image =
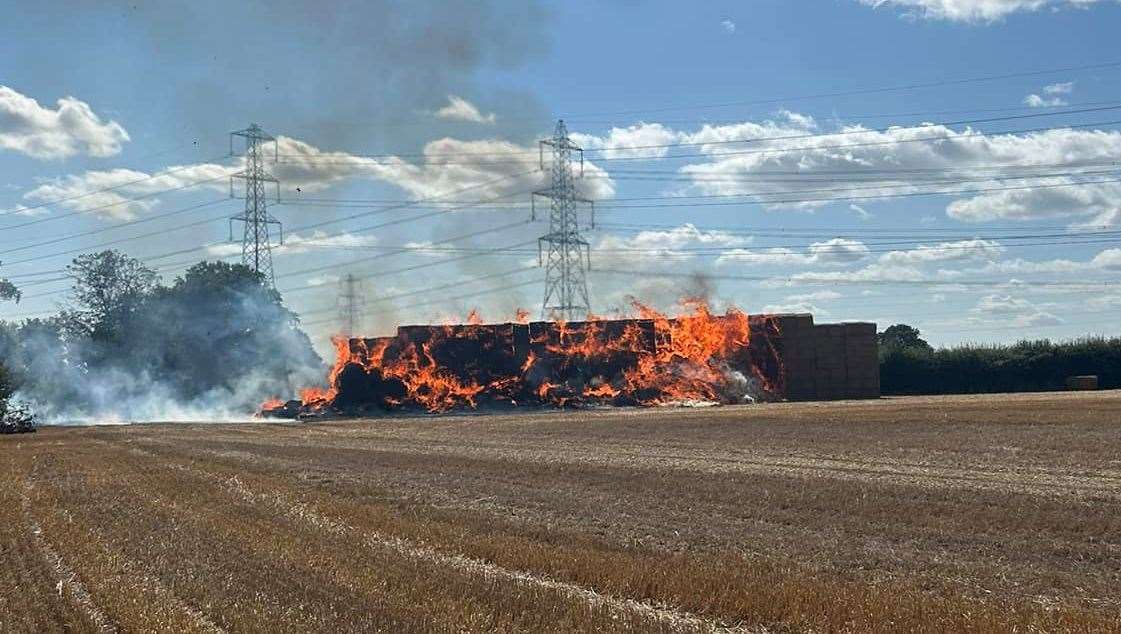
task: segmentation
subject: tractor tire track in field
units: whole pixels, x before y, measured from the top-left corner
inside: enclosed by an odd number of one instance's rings
[[[30,496],[33,485],[28,479],[24,484],[21,500],[23,515],[32,540],[57,581],[56,589],[60,597],[66,596],[82,611],[99,632],[114,633],[118,630],[111,620],[97,605],[75,571],[71,569],[46,538],[41,527],[31,514]]]

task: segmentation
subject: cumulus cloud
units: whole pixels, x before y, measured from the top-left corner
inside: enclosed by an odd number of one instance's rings
[[[378,241],[376,236],[351,233],[332,234],[319,230],[315,230],[311,234],[303,235],[296,233],[286,235],[283,244],[273,244],[272,253],[276,256],[300,254],[323,249],[335,249],[358,248],[375,245]],[[241,254],[242,247],[241,243],[231,242],[208,245],[206,249],[208,255],[221,258]]]
[[[1004,219],[1025,221],[1052,218],[1073,220],[1084,225],[1105,227],[1119,224],[1118,212],[1121,207],[1121,182],[1101,182],[1073,177],[1056,177],[1044,179],[1036,179],[1031,182],[1032,187],[1024,184],[1022,189],[1011,189],[981,193],[951,202],[947,207],[947,213],[950,217],[967,222],[980,222]],[[1014,186],[1006,182],[1002,186],[1009,187]]]
[[[159,205],[161,196],[196,187],[225,192],[228,187],[227,177],[236,170],[218,164],[202,163],[183,166],[173,166],[161,172],[149,173],[128,169],[97,170],[51,179],[24,193],[23,198],[29,201],[78,212],[87,212],[106,219],[127,220]]]
[[[1023,312],[1028,309],[1032,309],[1035,307],[1029,301],[1009,295],[992,294],[981,298],[973,309],[973,312],[988,314],[1004,315]]]
[[[949,282],[955,274],[945,271],[939,271],[932,275],[925,273],[916,267],[874,263],[858,269],[846,271],[803,272],[795,273],[780,281],[784,284],[813,283],[893,282],[904,282],[934,279],[944,279]]]
[[[1056,9],[1067,8],[1087,8],[1103,0],[857,0],[862,4],[878,8],[884,6],[902,9],[906,17],[917,19],[943,20],[970,23],[994,22],[1014,13],[1037,11],[1046,8]]]
[[[304,141],[282,136],[277,138],[280,162],[266,167],[288,188],[305,193],[316,193],[347,182],[366,181],[389,184],[416,198],[437,198],[448,203],[507,198],[528,201],[529,192],[547,187],[547,171],[540,170],[536,152],[531,148],[497,140],[467,141],[446,138],[427,143],[421,161],[411,162],[395,156],[367,157],[320,149]],[[24,194],[25,200],[113,219],[130,219],[158,205],[163,196],[197,187],[220,191],[228,189],[228,176],[243,168],[241,160],[230,167],[211,163],[175,166],[153,174],[127,169],[97,170],[56,178],[43,183]],[[584,164],[584,178],[576,179],[578,193],[592,201],[614,197],[614,184],[606,172],[591,161]]]
[[[782,110],[776,118],[759,122],[745,122],[727,125],[716,125],[706,124],[694,132],[673,129],[656,122],[642,122],[626,127],[614,127],[603,135],[572,133],[571,138],[586,150],[595,151],[606,158],[657,158],[669,154],[668,144],[683,144],[698,152],[713,153],[727,150],[729,142],[745,140],[760,141],[792,136],[800,136],[817,129],[816,121],[812,117]]]
[[[689,222],[668,230],[654,230],[642,231],[632,236],[604,235],[593,249],[598,260],[608,267],[616,265],[641,263],[646,264],[666,263],[677,264],[695,257],[694,253],[682,249],[691,248],[731,248],[747,244],[753,239],[749,236],[737,235],[721,231],[702,231]]]
[[[885,264],[906,265],[912,265],[933,262],[938,262],[973,259],[980,260],[989,260],[998,258],[1007,250],[996,241],[978,238],[951,242],[943,242],[936,245],[920,245],[913,249],[891,251],[880,256],[880,262]]]
[[[449,95],[447,104],[434,112],[437,118],[448,120],[490,124],[495,124],[497,115],[493,112],[484,114],[476,106],[465,99],[454,95]]]
[[[789,295],[779,302],[763,306],[759,312],[770,314],[789,313],[810,313],[815,315],[826,316],[830,314],[829,310],[821,306],[818,302],[840,299],[843,295],[835,291],[827,290],[817,292]]]
[[[38,159],[59,159],[81,154],[97,157],[111,156],[120,152],[122,144],[130,140],[127,131],[115,121],[104,122],[88,104],[73,97],[65,97],[58,100],[54,109],[40,105],[35,99],[26,96],[7,86],[0,85],[0,148],[16,151]]]
[[[938,124],[874,129],[849,124],[830,134],[816,133],[816,121],[785,112],[778,120],[703,127],[693,132],[676,130],[659,123],[642,123],[612,130],[601,136],[581,135],[580,142],[610,158],[659,157],[668,154],[667,144],[675,144],[674,151],[702,157],[680,168],[678,179],[686,184],[666,192],[670,195],[743,196],[772,209],[813,209],[834,202],[874,202],[879,198],[933,192],[958,197],[947,206],[948,216],[968,222],[1014,219],[1065,218],[1071,221],[1108,225],[1121,223],[1121,186],[1101,172],[1121,158],[1121,131],[1056,128],[1028,133],[987,133],[973,128],[956,129]],[[868,213],[864,206],[853,207],[855,214]],[[1052,90],[1065,90],[1064,83]]]
[[[739,248],[727,250],[720,254],[716,261],[716,265],[743,264],[766,266],[821,265],[854,263],[867,257],[869,250],[862,242],[843,238],[835,238],[827,241],[813,243],[804,251],[797,251],[783,247],[754,250]]]
[[[285,237],[285,244],[274,247],[274,253],[281,254],[292,254],[303,253],[319,249],[335,249],[358,248],[375,245],[378,241],[376,236],[350,233],[332,234],[319,230],[315,230],[309,235],[291,234]]]
[[[498,140],[465,141],[449,138],[435,140],[424,145],[422,161],[411,162],[395,156],[368,157],[321,149],[303,141],[281,136],[278,140],[281,159],[274,169],[276,176],[288,186],[298,186],[305,192],[319,191],[349,180],[369,180],[390,184],[417,198],[440,197],[448,201],[489,199],[519,193],[528,198],[528,192],[546,187],[547,174],[539,169],[539,158],[536,149]],[[585,161],[583,178],[577,179],[576,184],[581,195],[594,201],[614,196],[614,184],[604,170],[591,161]],[[471,188],[458,194],[452,193]]]
[[[1058,96],[1050,97],[1044,97],[1034,93],[1025,97],[1023,101],[1025,105],[1033,108],[1052,107],[1064,106],[1068,103],[1063,98]]]
[[[1002,319],[1014,327],[1033,327],[1057,325],[1064,322],[1061,318],[1028,300],[1011,295],[991,294],[981,298],[976,305],[970,312],[979,317]]]

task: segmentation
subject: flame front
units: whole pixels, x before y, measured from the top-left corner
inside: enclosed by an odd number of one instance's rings
[[[777,321],[751,317],[736,309],[717,316],[702,302],[687,302],[683,315],[672,318],[636,302],[637,319],[526,323],[525,311],[519,311],[517,324],[483,325],[475,310],[466,324],[410,328],[393,339],[334,339],[336,358],[325,387],[305,388],[299,397],[309,411],[420,408],[433,412],[476,407],[481,403],[538,404],[561,406],[576,404],[657,405],[690,401],[735,402],[745,397],[781,393],[782,369],[775,347]],[[529,333],[521,343],[517,333]]]

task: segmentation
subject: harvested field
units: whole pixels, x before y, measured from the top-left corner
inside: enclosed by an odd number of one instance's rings
[[[280,629],[302,631],[713,631],[718,630],[1121,631],[1121,392],[1003,396],[914,398],[693,409],[626,410],[405,418],[311,424],[188,424],[46,429],[34,436],[0,437],[0,631],[248,631]]]

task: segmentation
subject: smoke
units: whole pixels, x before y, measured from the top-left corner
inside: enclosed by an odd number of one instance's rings
[[[133,81],[121,84],[121,102],[148,103],[152,86],[168,82],[167,68],[176,69],[174,95],[163,114],[165,128],[220,142],[220,133],[257,121],[271,131],[313,138],[326,147],[381,150],[415,144],[422,138],[476,129],[476,123],[440,120],[432,114],[447,103],[449,95],[457,95],[492,113],[505,135],[528,138],[540,132],[532,127],[549,118],[540,101],[530,92],[479,86],[484,73],[516,69],[542,57],[549,47],[548,12],[539,0],[505,2],[498,0],[327,0],[313,3],[300,0],[254,0],[236,3],[203,0],[170,10],[162,4],[139,4],[120,12],[114,35],[118,48],[147,52],[133,64]],[[103,20],[106,9],[97,3],[74,3],[72,23],[84,23],[82,12]]]
[[[247,268],[219,263],[199,264],[169,286],[158,286],[104,312],[83,307],[65,311],[52,320],[33,320],[20,325],[4,324],[0,350],[17,383],[17,399],[27,403],[47,424],[103,424],[116,422],[248,420],[265,396],[291,394],[299,387],[320,381],[326,366],[274,292],[261,285]]]

